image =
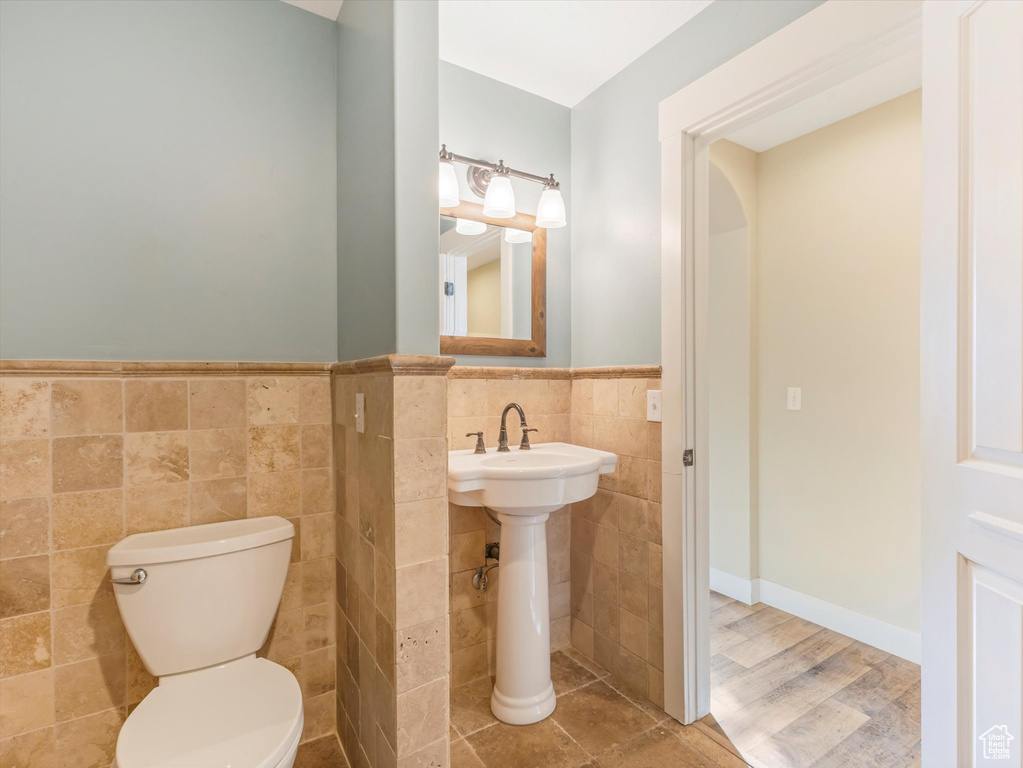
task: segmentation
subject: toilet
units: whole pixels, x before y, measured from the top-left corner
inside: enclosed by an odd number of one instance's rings
[[[118,736],[113,768],[292,768],[303,728],[302,694],[297,680],[288,669],[254,654],[265,643],[280,601],[291,556],[294,525],[283,518],[270,516],[131,535],[109,549],[107,559],[117,604],[128,633],[148,671],[159,678],[159,685],[130,713]]]

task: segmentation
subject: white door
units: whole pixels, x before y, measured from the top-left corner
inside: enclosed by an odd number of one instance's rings
[[[923,89],[922,392],[923,424],[923,753],[925,766],[1023,766],[1023,340],[1023,3],[1019,0],[932,0],[923,6]]]

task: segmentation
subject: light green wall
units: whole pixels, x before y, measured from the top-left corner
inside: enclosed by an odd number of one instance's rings
[[[435,2],[393,2],[389,0],[345,0],[338,19],[337,230],[338,359],[343,361],[383,354],[437,354],[439,350],[439,295],[428,287],[436,285],[438,107],[437,84],[437,6]]]
[[[331,22],[280,2],[163,0],[142,2],[3,0],[0,4],[0,358],[250,360],[334,360],[336,352],[335,29]]]
[[[658,102],[814,8],[820,0],[719,0],[660,42],[572,109],[571,160],[574,184],[570,216],[573,225],[571,282],[572,324],[571,359],[574,366],[649,364],[660,363],[660,147],[657,134]]]

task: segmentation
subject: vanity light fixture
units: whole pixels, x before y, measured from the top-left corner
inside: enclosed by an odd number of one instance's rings
[[[483,222],[475,221],[461,218],[457,218],[455,228],[457,233],[465,235],[476,235],[484,233],[488,226]]]
[[[527,231],[509,227],[505,228],[505,241],[511,244],[527,243],[532,241],[532,233]]]
[[[553,179],[553,173],[544,185],[544,190],[541,195],[536,214],[536,225],[549,229],[566,226],[566,213],[558,182]]]
[[[458,205],[459,201],[459,188],[454,166],[452,161],[444,157],[444,153],[442,152],[439,164],[439,191],[440,205],[443,207],[454,207]]]
[[[440,152],[440,205],[443,209],[457,206],[457,181],[453,173],[453,163],[458,162],[468,166],[467,178],[470,191],[484,199],[483,213],[492,218],[512,218],[516,215],[514,195],[509,178],[514,177],[540,184],[544,187],[536,214],[536,225],[547,229],[563,227],[567,224],[565,205],[560,191],[560,186],[552,174],[546,178],[504,166],[503,160],[496,164],[452,153],[447,150],[446,145],[442,145]],[[448,193],[454,189],[455,201]]]
[[[514,193],[512,187],[509,174],[501,161],[498,168],[491,173],[484,197],[483,211],[484,215],[496,218],[513,218],[516,214]]]

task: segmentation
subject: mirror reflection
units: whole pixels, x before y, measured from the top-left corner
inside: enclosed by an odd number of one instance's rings
[[[532,232],[465,219],[440,216],[441,333],[450,336],[523,339],[531,339]]]

